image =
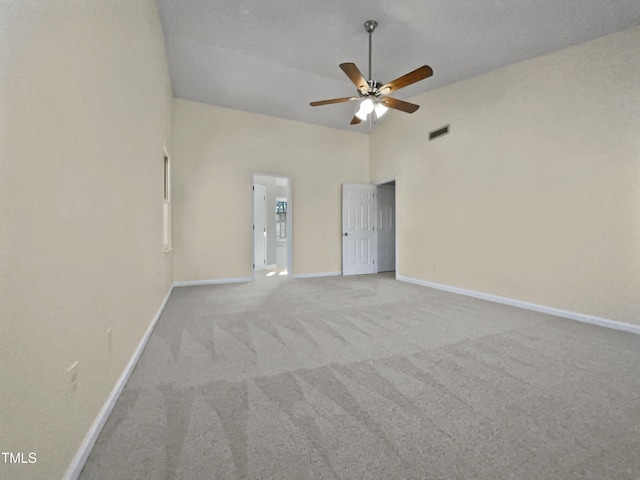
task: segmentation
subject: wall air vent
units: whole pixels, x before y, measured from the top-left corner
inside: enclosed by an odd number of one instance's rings
[[[446,125],[446,126],[430,132],[429,135],[429,141],[431,141],[441,136],[445,135],[449,133],[449,125]]]

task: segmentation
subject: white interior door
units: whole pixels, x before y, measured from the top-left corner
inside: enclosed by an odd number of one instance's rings
[[[343,184],[342,201],[343,247],[343,275],[365,274],[376,273],[377,243],[375,227],[376,223],[376,187],[372,185],[348,184]]]
[[[377,272],[395,271],[395,187],[384,185],[377,187]]]
[[[254,224],[253,223],[254,235],[254,270],[264,270],[266,267],[266,186],[255,184],[253,190]]]

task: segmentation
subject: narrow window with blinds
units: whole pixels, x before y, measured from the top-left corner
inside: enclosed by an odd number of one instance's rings
[[[162,227],[163,233],[163,252],[167,252],[171,250],[171,219],[170,196],[170,164],[169,157],[165,154],[163,162],[163,223]]]
[[[287,204],[286,200],[282,199],[276,199],[276,240],[286,240],[286,222],[287,208]]]

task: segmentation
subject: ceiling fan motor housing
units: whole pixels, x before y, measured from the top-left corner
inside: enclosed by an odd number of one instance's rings
[[[381,82],[373,80],[368,80],[367,82],[369,86],[369,90],[365,93],[359,91],[359,95],[360,97],[371,96],[379,97],[381,94],[380,88],[384,85]]]

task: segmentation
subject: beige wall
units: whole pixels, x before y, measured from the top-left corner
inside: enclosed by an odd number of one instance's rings
[[[341,272],[341,183],[368,183],[368,136],[360,134],[181,100],[174,100],[173,129],[175,159],[174,180],[174,215],[175,281],[187,281],[250,277],[251,273],[251,198],[250,189],[252,172],[282,175],[291,177],[292,197],[290,201],[293,218],[293,274]]]
[[[168,291],[172,281],[172,254],[161,254],[162,175],[163,142],[170,137],[171,95],[159,17],[153,0],[22,0],[0,4],[0,277],[0,445],[2,452],[36,452],[36,464],[10,467],[0,460],[0,478],[60,479]],[[70,394],[68,368],[78,360],[78,390]],[[113,352],[107,352],[107,328],[113,330]]]
[[[415,97],[422,108],[412,116],[395,113],[378,126],[371,137],[371,181],[397,175],[399,274],[416,278],[640,325],[640,116],[640,28],[635,28],[512,66]],[[429,143],[428,132],[450,122],[451,134]]]

